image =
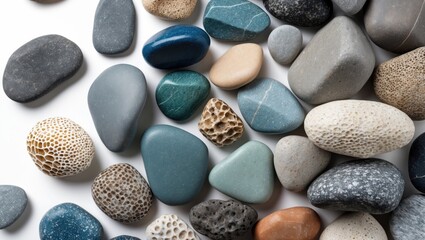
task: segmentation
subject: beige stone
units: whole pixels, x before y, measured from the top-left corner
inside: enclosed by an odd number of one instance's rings
[[[239,88],[253,81],[259,75],[263,61],[263,52],[260,45],[251,43],[246,43],[237,45],[229,49],[224,55],[220,57],[210,70],[209,76],[212,83],[225,90],[231,90]]]
[[[172,240],[170,239],[177,240],[199,240],[199,238],[195,232],[195,231],[190,228],[186,223],[177,216],[173,214],[163,215],[150,224],[146,229],[146,234],[147,240]]]
[[[143,5],[146,10],[150,13],[156,16],[170,20],[180,20],[185,19],[192,15],[197,3],[197,0],[142,0]]]
[[[379,65],[373,74],[374,88],[376,94],[382,101],[395,107],[406,113],[414,120],[425,120],[425,46],[417,49],[390,60]]]

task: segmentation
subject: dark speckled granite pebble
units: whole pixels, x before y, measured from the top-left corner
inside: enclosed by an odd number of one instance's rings
[[[343,163],[327,171],[317,178],[310,186],[307,193],[309,201],[316,207],[344,211],[360,211],[375,214],[382,214],[390,212],[397,207],[402,197],[404,189],[404,180],[399,170],[392,163],[378,159],[365,159],[363,160],[355,160]]]
[[[19,187],[10,185],[0,185],[0,229],[6,228],[12,224],[21,216],[25,209],[28,201],[25,191]]]
[[[256,211],[252,208],[239,202],[232,200],[227,201],[217,200],[207,200],[193,207],[190,211],[190,222],[195,230],[204,235],[214,240],[234,239],[239,236],[250,230],[251,228],[257,220],[258,215]]]
[[[425,132],[418,137],[416,139],[413,143],[410,150],[409,157],[409,176],[412,183],[415,187],[415,188],[424,193],[425,193]]]
[[[393,213],[390,219],[390,231],[394,239],[395,240],[419,240],[425,239],[425,196],[421,195],[412,195],[402,201],[398,207]]]
[[[141,239],[136,237],[125,235],[122,235],[115,237],[110,240],[139,240]]]

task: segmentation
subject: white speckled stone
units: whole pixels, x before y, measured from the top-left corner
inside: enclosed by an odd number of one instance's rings
[[[177,216],[173,214],[163,215],[150,224],[149,225],[146,230],[146,234],[147,240],[167,240],[171,239],[180,240],[199,240],[199,238],[196,234],[194,230],[193,230],[182,220]]]
[[[280,64],[285,65],[292,63],[299,53],[302,47],[303,38],[301,31],[297,28],[293,26],[289,25],[283,25],[273,30],[269,36],[268,41],[268,48],[273,59]]]
[[[402,201],[396,210],[394,211],[390,220],[390,230],[391,234],[395,240],[420,240],[425,239],[425,195],[412,195]]]
[[[347,14],[349,15],[353,15],[357,13],[362,9],[365,4],[366,0],[332,0],[339,8]]]

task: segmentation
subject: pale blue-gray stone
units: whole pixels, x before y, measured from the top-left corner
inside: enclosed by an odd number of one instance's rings
[[[389,222],[391,235],[393,236],[394,240],[416,240],[425,239],[425,196],[421,195],[413,195],[403,200],[402,200],[400,204],[394,212],[393,212]]]
[[[289,25],[282,25],[271,32],[268,39],[268,48],[271,55],[274,60],[278,63],[283,65],[287,65],[293,62],[293,61],[298,55],[302,47],[303,39],[301,31],[297,28],[293,26]]]
[[[23,213],[27,205],[28,200],[25,191],[21,188],[16,186],[8,185],[0,185],[0,229],[6,228],[15,222]]]

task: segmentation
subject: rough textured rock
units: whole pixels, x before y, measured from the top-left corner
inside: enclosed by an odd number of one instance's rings
[[[425,133],[423,133],[419,136],[418,136],[412,144],[410,149],[409,156],[408,167],[410,180],[417,190],[422,191],[420,192],[425,193]]]
[[[30,102],[39,98],[46,94],[60,84],[73,76],[83,64],[83,55],[79,47],[73,42],[59,35],[46,35],[34,39],[23,45],[11,55],[5,68],[3,79],[3,88],[7,96],[14,101],[23,103]]]
[[[89,167],[94,156],[95,150],[93,143],[89,135],[78,125],[69,119],[60,117],[46,119],[37,123],[30,132],[27,137],[27,150],[37,167],[46,174],[51,176],[60,177],[72,176],[82,172]]]
[[[245,233],[250,230],[257,220],[258,214],[253,208],[233,200],[224,201],[220,200],[207,200],[193,207],[190,211],[190,222],[195,230],[213,240],[234,239],[237,237],[241,236]]]
[[[307,196],[312,205],[322,208],[344,211],[356,211],[367,212],[373,214],[383,214],[393,211],[398,205],[402,197],[404,189],[404,180],[399,170],[392,163],[378,159],[366,159],[364,160],[355,160],[343,163],[332,168],[321,175],[311,184],[307,192]]]
[[[373,75],[374,89],[376,94],[380,99],[380,100],[401,110],[414,120],[425,120],[425,47],[422,47],[410,52],[389,60],[379,65],[376,69]]]
[[[294,26],[288,25],[282,25],[282,26],[275,28],[270,34],[268,38],[268,42],[267,43],[269,51],[274,60],[280,64],[287,65],[293,62],[298,55],[302,48],[303,40],[302,34],[300,30]]]
[[[349,15],[353,15],[358,13],[362,9],[366,2],[366,0],[332,0],[339,8],[347,14]]]
[[[340,16],[335,18],[318,32],[300,54],[291,66],[288,72],[288,81],[291,88],[296,95],[305,102],[312,104],[320,104],[331,101],[349,98],[355,95],[364,85],[370,77],[373,72],[375,61],[375,57],[369,41],[360,28],[354,21],[344,16]]]
[[[425,238],[425,221],[423,217],[425,214],[425,196],[421,195],[412,195],[401,202],[397,209],[393,212],[389,222],[391,235],[393,236],[394,240],[416,240]]]
[[[320,218],[318,215],[313,209],[305,207],[295,207],[279,210],[274,212],[262,219],[256,224],[254,232],[255,240],[316,240],[320,232],[321,226]]]
[[[242,121],[232,109],[225,102],[221,100],[216,98],[211,98],[208,102],[204,108],[201,119],[198,124],[198,128],[205,137],[217,146],[221,147],[227,145],[231,144],[240,138],[243,134],[244,130],[244,126]]]
[[[345,155],[362,158],[367,158],[382,153],[389,152],[407,145],[413,137],[415,130],[413,122],[406,114],[391,106],[378,102],[359,100],[343,100],[341,101],[336,101],[321,105],[311,110],[307,115],[304,124],[305,131],[309,139],[317,146],[328,151]]]
[[[27,195],[23,189],[19,187],[10,185],[0,185],[0,229],[6,228],[14,223],[23,213],[27,205],[28,201]]]
[[[131,223],[139,221],[147,214],[151,207],[153,198],[151,190],[148,184],[141,174],[131,165],[124,163],[119,163],[111,166],[101,172],[95,179],[92,185],[92,197],[99,208],[107,215],[114,220],[125,223]]]
[[[141,239],[136,237],[125,235],[122,235],[115,237],[110,240],[139,240]]]
[[[147,240],[165,240],[169,239],[182,240],[199,240],[199,238],[193,230],[182,220],[177,216],[173,214],[163,215],[147,226],[146,230],[146,234]]]
[[[142,0],[143,5],[146,10],[150,13],[156,16],[170,20],[182,20],[187,18],[191,16],[197,4],[197,0]]]

